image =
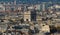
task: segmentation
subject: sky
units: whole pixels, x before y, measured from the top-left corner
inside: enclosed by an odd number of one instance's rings
[[[17,2],[24,3],[22,2],[27,3],[32,3],[37,2],[35,3],[40,2],[60,2],[60,0],[16,0]],[[13,2],[15,0],[0,0],[1,3],[1,1],[6,2]]]
[[[18,1],[37,1],[46,2],[51,1],[55,2],[56,1],[60,1],[60,0],[15,0]],[[15,1],[13,0],[0,0],[1,1]]]
[[[31,1],[44,1],[42,2],[51,1],[60,1],[58,0],[30,0]],[[25,1],[30,1],[28,0],[26,0]],[[20,1],[24,1],[24,0],[22,0]]]

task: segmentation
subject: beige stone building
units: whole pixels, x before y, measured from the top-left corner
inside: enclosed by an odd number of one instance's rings
[[[5,10],[5,9],[4,5],[0,4],[0,12],[4,12]]]
[[[28,11],[24,12],[24,21],[31,21],[31,14],[30,16],[31,12],[32,11]]]

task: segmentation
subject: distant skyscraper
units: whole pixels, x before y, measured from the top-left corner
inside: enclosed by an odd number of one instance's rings
[[[16,0],[14,0],[14,5],[16,5]]]
[[[35,4],[35,9],[38,10],[42,9],[41,8],[41,4],[37,4],[36,6]]]
[[[43,2],[42,7],[43,5],[42,10],[45,11],[45,2]]]

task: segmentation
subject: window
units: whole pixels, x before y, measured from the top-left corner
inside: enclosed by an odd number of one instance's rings
[[[0,7],[0,10],[2,10],[4,9]]]
[[[28,19],[25,20],[28,21]]]

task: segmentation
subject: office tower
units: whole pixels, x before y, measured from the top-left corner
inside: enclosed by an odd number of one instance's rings
[[[31,21],[36,21],[36,10],[32,10],[34,11],[31,11]]]

